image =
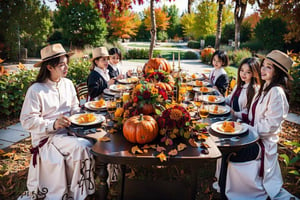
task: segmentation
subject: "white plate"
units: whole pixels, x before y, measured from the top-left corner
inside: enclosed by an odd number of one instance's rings
[[[82,114],[75,114],[71,116],[69,117],[71,118],[69,118],[72,123],[76,125],[83,126],[93,125],[98,124],[104,121],[105,121],[105,117],[103,115],[99,114],[96,114],[92,113],[95,115],[96,119],[95,121],[87,123],[78,123],[78,118],[83,114],[85,113],[80,113]]]
[[[210,87],[206,87],[208,91],[202,91],[203,94],[210,93],[215,91],[215,89]],[[203,87],[195,87],[194,86],[193,91],[197,92],[201,92],[200,89],[201,88]]]
[[[121,79],[117,80],[118,82],[124,84],[128,84],[135,83],[139,80],[138,77],[129,77],[131,78]]]
[[[198,87],[205,86],[205,87],[209,85],[209,83],[205,81],[201,81],[202,83],[202,85],[196,85],[196,81],[190,81],[192,82],[188,82],[187,85],[191,85],[195,87]]]
[[[83,105],[90,110],[96,111],[99,110],[103,110],[107,108],[106,105],[106,102],[105,104],[105,105],[104,105],[100,107],[96,107],[94,104],[95,102],[99,102],[97,101],[91,101],[87,102]]]
[[[114,84],[112,85],[111,86],[110,84],[109,89],[116,92],[119,92],[131,89],[133,87],[131,85],[127,85],[117,84],[118,85]]]
[[[216,115],[222,115],[227,114],[229,113],[231,108],[227,105],[226,106],[216,105],[209,105],[209,114]],[[216,106],[217,106],[218,109],[216,113],[214,112],[213,112]]]
[[[201,100],[202,100],[209,103],[222,103],[226,100],[225,99],[223,96],[209,95],[203,95],[202,97],[201,95]],[[208,98],[210,96],[215,96],[216,97],[215,101],[209,101]]]
[[[235,130],[234,132],[225,132],[222,127],[222,125],[224,121],[218,121],[220,122],[213,123],[211,126],[212,130],[216,132],[221,134],[233,136],[235,135],[239,135],[245,133],[248,129],[248,127],[244,126],[244,125],[237,122],[234,122]]]

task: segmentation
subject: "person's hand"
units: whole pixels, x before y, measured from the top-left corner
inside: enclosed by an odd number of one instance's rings
[[[120,74],[115,78],[118,80],[123,79],[124,75]]]
[[[202,73],[202,77],[203,76],[205,80],[208,80],[208,76],[207,78],[206,74]]]
[[[68,117],[64,116],[65,115],[60,115],[56,120],[54,124],[54,129],[56,130],[62,128],[69,127],[71,124],[71,122]]]
[[[232,117],[233,121],[236,121],[237,118],[235,114],[235,111],[231,108],[230,112]]]
[[[115,79],[111,79],[108,81],[108,85],[111,85],[115,83]]]
[[[127,76],[130,77],[131,77],[133,72],[131,71],[133,70],[128,70],[127,72]]]

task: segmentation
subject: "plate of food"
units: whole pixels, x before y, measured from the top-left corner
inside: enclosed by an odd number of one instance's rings
[[[195,87],[194,86],[193,91],[197,92],[201,92],[205,94],[208,93],[214,92],[215,90],[215,89],[210,87],[206,87],[202,86],[204,87]]]
[[[249,128],[239,122],[229,121],[220,121],[215,123],[214,122],[211,126],[211,129],[216,132],[221,134],[233,136],[238,135],[245,133],[248,129]]]
[[[114,85],[110,85],[109,88],[111,90],[116,92],[120,92],[131,89],[132,87],[132,85],[128,85],[116,84],[112,84]]]
[[[75,114],[71,116],[69,118],[71,122],[72,123],[76,125],[82,126],[86,126],[98,124],[106,120],[104,116],[100,114],[90,113],[82,113],[80,114]]]
[[[194,81],[188,82],[187,85],[191,85],[195,87],[203,87],[204,86],[205,87],[209,85],[209,83],[205,81],[196,80]]]
[[[90,101],[85,103],[84,105],[87,109],[96,111],[99,110],[103,110],[107,108],[106,103],[106,101],[105,100],[101,98],[100,100],[96,101]]]
[[[222,103],[226,100],[225,99],[223,96],[211,95],[203,95],[202,97],[201,95],[201,100],[202,100],[209,103]]]
[[[216,105],[210,105],[209,108],[209,114],[216,115],[222,115],[227,114],[229,113],[231,108],[227,105],[226,106]]]
[[[131,77],[129,78],[121,79],[117,80],[118,82],[124,84],[128,84],[135,83],[139,80],[138,77]]]

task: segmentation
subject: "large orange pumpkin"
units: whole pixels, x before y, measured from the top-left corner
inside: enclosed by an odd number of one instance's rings
[[[145,64],[144,68],[144,72],[145,74],[150,73],[151,73],[155,70],[161,69],[162,70],[169,73],[171,72],[171,66],[170,64],[166,59],[162,58],[152,58]]]
[[[123,128],[123,134],[124,136],[129,142],[143,144],[148,143],[152,141],[157,137],[158,133],[158,125],[155,119],[152,117],[148,115],[142,115],[142,114],[138,116],[134,116],[130,118],[124,123]]]

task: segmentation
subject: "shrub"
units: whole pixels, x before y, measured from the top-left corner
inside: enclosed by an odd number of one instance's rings
[[[259,50],[263,50],[264,48],[263,43],[257,40],[251,40],[253,41],[249,41],[241,44],[240,47],[241,49],[246,48],[250,49],[251,51],[258,52]]]
[[[292,81],[290,95],[290,101],[291,105],[295,105],[295,107],[300,105],[300,97],[299,99],[300,93],[300,62],[298,62],[292,67],[291,72],[291,76],[292,76],[294,80]]]
[[[72,80],[73,84],[76,85],[80,83],[88,81],[87,80],[87,78],[90,72],[91,63],[88,59],[84,59],[80,58],[82,59],[71,60],[69,64],[69,67],[67,77],[68,78],[71,80]]]
[[[245,49],[239,49],[241,50],[229,51],[228,50],[228,54],[230,65],[232,65],[238,67],[241,62],[244,58],[251,57],[252,57],[252,53],[249,50]]]
[[[200,42],[194,40],[190,40],[190,42],[189,40],[187,46],[190,48],[195,49],[199,49],[200,47]]]
[[[207,47],[202,50],[201,51],[201,61],[204,63],[210,64],[211,58],[213,54],[215,51],[215,49],[209,46]]]
[[[188,51],[184,53],[184,57],[182,58],[187,59],[198,59],[198,55],[194,52],[192,51]]]
[[[145,49],[141,48],[143,49],[132,49],[128,50],[128,51],[125,56],[126,59],[149,59],[149,49]],[[161,51],[157,50],[154,50],[153,53],[153,57],[160,57]]]
[[[215,42],[216,36],[214,35],[209,35],[205,37],[205,45],[208,46],[213,46],[214,47],[215,46]]]
[[[168,35],[166,31],[159,31],[157,35],[157,39],[162,41],[166,41],[168,39]]]
[[[0,116],[6,116],[6,118],[11,117],[17,117],[21,114],[20,113],[22,107],[26,92],[28,88],[35,79],[37,74],[37,70],[25,70],[27,69],[7,75],[1,76],[0,79]]]

